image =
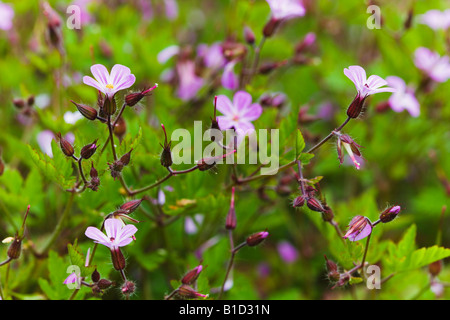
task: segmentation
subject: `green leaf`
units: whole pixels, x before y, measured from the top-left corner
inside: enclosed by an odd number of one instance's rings
[[[76,242],[73,245],[69,243],[68,246],[68,253],[71,265],[77,265],[80,269],[80,276],[82,277],[89,278],[92,274],[96,268],[97,267],[92,265],[87,267],[85,265],[86,257],[80,252],[79,251]]]
[[[304,150],[305,146],[305,142],[302,134],[300,130],[300,129],[297,130],[296,143],[296,159],[299,159],[300,156],[302,151]]]

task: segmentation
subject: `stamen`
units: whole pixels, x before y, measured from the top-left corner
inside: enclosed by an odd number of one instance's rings
[[[112,84],[108,84],[107,83],[106,88],[111,89],[115,88],[114,87]]]

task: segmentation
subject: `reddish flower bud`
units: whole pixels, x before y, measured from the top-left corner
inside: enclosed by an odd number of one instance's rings
[[[279,20],[273,18],[267,22],[263,29],[263,35],[267,38],[272,36],[279,24]]]
[[[127,127],[126,124],[125,119],[122,117],[120,117],[114,127],[114,133],[120,140],[125,135]]]
[[[98,272],[96,268],[93,273],[91,275],[91,280],[96,283],[97,282],[99,281],[101,277],[99,272]]]
[[[97,110],[89,106],[80,104],[77,103],[72,100],[71,101],[76,107],[81,114],[86,118],[90,120],[94,120],[97,119]]]
[[[135,211],[140,205],[143,200],[144,199],[139,199],[135,200],[132,200],[125,203],[121,205],[119,211],[120,211],[124,213],[129,214]]]
[[[324,205],[324,211],[322,212],[322,216],[323,220],[327,222],[331,222],[333,220],[334,216],[334,214],[332,210],[328,205]]]
[[[441,259],[432,263],[428,266],[429,273],[433,276],[436,277],[441,272],[443,264]]]
[[[134,282],[130,281],[127,280],[123,285],[121,288],[122,293],[127,296],[128,296],[134,293],[136,288]]]
[[[21,237],[18,236],[18,234],[16,234],[8,249],[7,254],[9,258],[13,259],[17,259],[20,257],[21,253],[21,249],[22,241]]]
[[[314,211],[319,212],[324,212],[325,209],[323,207],[319,200],[313,197],[308,197],[306,201],[307,203],[308,208],[309,208]]]
[[[126,262],[124,257],[119,247],[116,247],[111,249],[111,257],[113,264],[114,268],[117,270],[124,270],[126,265]]]
[[[298,207],[302,207],[304,205],[305,201],[305,197],[302,195],[299,196],[295,198],[293,203],[293,207],[297,208]]]
[[[61,149],[66,156],[71,157],[74,155],[74,149],[72,145],[67,140],[62,137],[60,133],[59,134],[58,132],[57,137],[59,140],[60,145]]]
[[[98,147],[98,145],[96,145],[96,143],[98,139],[97,139],[92,143],[87,145],[82,148],[80,154],[83,159],[89,159],[96,151]]]
[[[97,282],[97,286],[102,290],[109,288],[110,286],[114,284],[115,283],[111,281],[106,279],[101,279]]]
[[[382,221],[380,222],[386,223],[391,221],[396,218],[401,209],[401,207],[399,206],[392,206],[387,209],[380,214],[379,219]]]
[[[189,286],[185,284],[182,284],[178,289],[178,295],[182,297],[183,298],[191,299],[202,298],[206,298],[209,296],[200,293],[196,291],[192,288]]]
[[[125,97],[125,101],[127,105],[131,107],[135,105],[140,102],[140,100],[146,96],[152,91],[159,86],[156,83],[153,87],[140,91],[142,92],[137,92],[129,94]]]
[[[122,164],[123,166],[127,166],[129,164],[131,157],[131,153],[133,150],[132,148],[129,152],[122,156],[119,160]]]
[[[25,107],[25,101],[23,99],[17,98],[12,100],[13,103],[16,108],[21,109]]]
[[[324,255],[326,262],[326,266],[329,280],[335,282],[339,281],[340,277],[340,273],[338,271],[338,267],[336,263],[328,259],[326,255]]]
[[[262,241],[268,237],[269,233],[265,231],[261,232],[260,232],[250,235],[246,240],[246,242],[248,246],[254,246],[259,245]]]
[[[350,118],[357,118],[360,114],[363,108],[364,102],[366,98],[366,96],[363,97],[358,93],[350,105],[347,110],[347,116]]]
[[[102,112],[107,116],[111,116],[112,115],[116,112],[117,108],[116,104],[115,97],[111,97],[105,96],[103,100]]]
[[[244,38],[247,44],[252,45],[255,43],[255,35],[253,31],[247,26],[245,26],[244,29]]]
[[[92,166],[90,172],[90,174],[91,180],[87,186],[89,188],[94,191],[97,191],[100,184],[100,180],[98,177],[98,173],[94,166],[93,162],[92,161]]]
[[[171,152],[171,141],[168,140],[167,133],[165,128],[163,124],[161,124],[161,126],[164,132],[165,138],[164,145],[160,144],[163,149],[162,153],[161,154],[160,161],[161,165],[167,168],[171,166],[173,164]]]
[[[184,276],[181,281],[184,284],[189,285],[194,283],[197,279],[203,268],[201,264],[193,269],[187,272]]]

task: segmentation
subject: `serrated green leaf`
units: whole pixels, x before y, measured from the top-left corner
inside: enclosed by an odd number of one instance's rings
[[[300,129],[297,130],[296,141],[296,159],[298,159],[305,147],[305,142],[302,134],[300,130]]]

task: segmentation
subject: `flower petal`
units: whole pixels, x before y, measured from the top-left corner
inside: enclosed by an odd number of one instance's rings
[[[236,111],[240,112],[248,108],[251,104],[252,100],[252,96],[248,93],[244,91],[240,91],[236,92],[233,98],[233,104]]]
[[[232,128],[235,122],[230,119],[226,116],[217,116],[217,120],[219,125],[220,130],[224,130]]]
[[[225,115],[231,115],[234,113],[235,109],[234,105],[233,105],[228,97],[224,95],[219,95],[218,97],[217,95],[217,100],[216,107],[218,111]]]
[[[352,234],[347,238],[351,241],[357,241],[362,239],[370,235],[372,231],[372,227],[371,223],[368,223],[361,231],[361,232]]]
[[[348,66],[350,67],[344,69],[344,73],[355,85],[358,91],[362,89],[366,82],[366,73],[364,69],[362,67],[358,66]]]
[[[87,85],[91,86],[99,90],[104,93],[105,93],[106,89],[105,85],[100,84],[98,81],[89,76],[84,76],[83,79],[83,83]]]
[[[106,86],[108,83],[109,77],[109,73],[105,66],[104,66],[100,64],[96,64],[90,67],[91,71],[97,81],[104,86]]]
[[[89,238],[94,240],[97,242],[109,247],[110,241],[108,237],[96,227],[88,227],[85,232],[85,235]]]
[[[134,225],[130,224],[123,226],[118,235],[116,240],[119,246],[124,246],[120,244],[123,242],[122,241],[127,239],[134,235],[137,231],[138,230]]]
[[[120,232],[123,225],[121,221],[118,220],[113,218],[110,218],[105,220],[104,225],[107,237],[108,240],[112,238],[116,239],[120,236]]]
[[[263,110],[260,104],[256,103],[252,104],[251,103],[250,107],[243,111],[243,112],[241,115],[241,120],[252,121],[254,121],[258,119],[261,115]]]
[[[114,88],[125,81],[131,73],[131,70],[127,67],[120,64],[115,64],[117,65],[114,65],[109,76],[108,82],[113,85],[114,85]]]

